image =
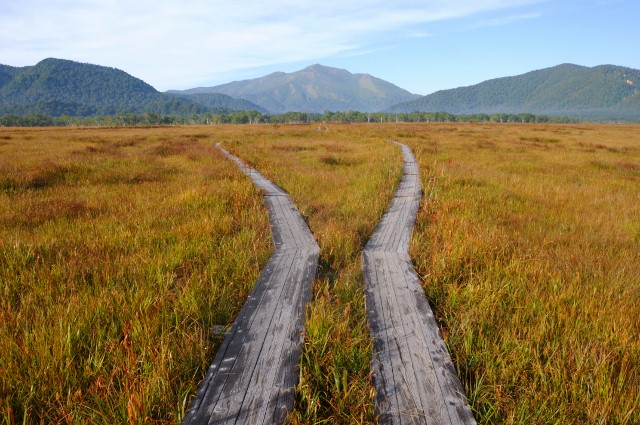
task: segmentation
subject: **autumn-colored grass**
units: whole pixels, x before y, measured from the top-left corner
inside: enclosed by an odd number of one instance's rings
[[[219,154],[210,135],[200,135],[192,128],[177,129],[93,130],[0,130],[0,351],[0,408],[4,423],[109,423],[178,422],[221,337],[211,332],[213,326],[229,326],[272,250],[267,217],[259,192]]]
[[[377,132],[358,126],[332,126],[328,132],[317,130],[317,125],[293,127],[259,127],[240,138],[221,136],[222,143],[290,193],[309,225],[320,246],[320,266],[307,319],[307,329],[295,410],[289,419],[294,423],[372,423],[375,419],[373,409],[373,391],[370,380],[369,366],[372,346],[367,330],[364,306],[364,292],[361,265],[361,251],[389,203],[401,176],[402,160],[400,151]]]
[[[344,149],[364,140],[397,140],[409,144],[416,153],[423,173],[425,193],[410,251],[431,301],[479,423],[638,423],[640,399],[639,371],[640,278],[635,266],[640,263],[640,134],[637,126],[452,124],[412,125],[384,126],[332,126],[330,133]],[[362,378],[365,364],[355,362],[340,375],[340,360],[351,342],[361,339],[364,331],[350,323],[351,333],[336,333],[329,329],[314,333],[316,323],[332,323],[335,331],[356,312],[362,321],[361,292],[354,291],[339,299],[336,286],[323,286],[320,278],[311,310],[295,420],[302,422],[374,422]],[[312,136],[287,148],[283,135],[266,134],[259,145],[238,140],[236,150],[266,170],[273,180],[285,185],[305,214],[326,255],[341,244],[323,238],[322,227],[329,221],[317,211],[339,211],[344,200],[330,206],[330,200],[352,193],[363,193],[366,183],[352,176],[353,185],[327,189],[331,180],[311,158],[333,167],[354,168],[354,162],[339,156],[340,147],[333,147],[334,153],[317,152]],[[345,230],[361,228],[361,234],[370,236],[373,214],[366,216],[352,210],[348,216],[337,216]],[[386,157],[400,163],[399,155],[376,143],[366,160],[371,169]],[[378,180],[374,171],[361,171],[372,181]],[[373,156],[379,148],[389,152],[374,160]],[[346,264],[336,264],[335,270],[353,269]],[[357,204],[368,210],[366,195]],[[298,167],[312,177],[308,184]],[[358,410],[358,399],[366,403],[366,409]],[[353,388],[352,396],[339,388]],[[308,204],[324,205],[309,210]],[[348,305],[348,315],[339,313]]]
[[[297,406],[291,420],[299,422],[373,422],[373,408],[368,366],[371,353],[364,312],[360,252],[389,201],[401,171],[401,157],[397,149],[375,134],[359,135],[346,127],[330,132],[317,132],[314,126],[224,126],[119,130],[109,129],[64,130],[60,129],[2,131],[2,241],[3,288],[7,296],[1,310],[8,319],[1,335],[4,352],[1,378],[4,421],[51,422],[179,422],[221,339],[210,330],[228,324],[246,297],[270,248],[262,200],[249,181],[211,147],[218,141],[292,193],[321,246],[321,263],[308,316],[307,337],[302,363]]]
[[[638,126],[558,125],[443,125],[427,127],[407,127],[398,132],[398,138],[414,148],[423,171],[426,193],[410,250],[443,329],[479,423],[640,423],[640,221],[640,134]]]
[[[271,250],[265,211],[258,191],[212,146],[217,141],[289,192],[321,245],[321,262],[309,311],[293,423],[375,423],[369,368],[372,347],[366,327],[360,252],[389,202],[401,174],[401,151],[387,139],[410,144],[420,164],[425,191],[410,250],[479,423],[639,423],[640,387],[640,272],[640,134],[638,126],[485,124],[425,124],[293,125],[210,126],[143,129],[0,129],[0,320],[0,404],[5,422],[64,422],[178,422],[222,338],[210,331],[230,324]]]

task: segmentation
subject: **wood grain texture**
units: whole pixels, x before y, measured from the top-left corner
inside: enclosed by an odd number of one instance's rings
[[[262,271],[251,293],[242,308],[230,331],[226,336],[182,423],[185,424],[279,424],[284,422],[294,403],[294,388],[297,382],[299,359],[302,347],[305,321],[305,306],[310,301],[312,283],[315,277],[318,262],[319,248],[308,227],[287,193],[218,145],[219,149],[243,171],[263,192],[269,215],[273,238],[276,250]]]
[[[363,265],[366,290],[366,304],[369,327],[374,340],[374,353],[372,361],[373,380],[376,391],[376,410],[380,424],[476,424],[473,416],[426,297],[408,255],[408,248],[422,193],[417,163],[410,149],[405,145],[398,143],[402,150],[404,162],[404,174],[391,205],[381,220],[363,252]]]

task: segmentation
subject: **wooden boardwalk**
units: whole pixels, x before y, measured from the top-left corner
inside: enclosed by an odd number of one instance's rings
[[[276,250],[266,265],[231,329],[224,340],[184,419],[183,424],[276,424],[283,423],[294,403],[294,388],[297,382],[299,359],[301,352],[305,322],[305,306],[310,301],[312,283],[315,277],[318,262],[319,248],[309,229],[288,195],[281,189],[218,145],[219,149],[241,169],[263,191],[269,215]]]
[[[405,145],[399,144],[404,158],[404,175],[389,209],[385,214],[365,248],[363,254],[364,277],[366,289],[366,304],[369,327],[374,340],[374,356],[372,360],[373,379],[376,390],[376,410],[381,424],[476,424],[473,416],[426,297],[408,255],[408,247],[422,193],[417,163],[410,149]]]

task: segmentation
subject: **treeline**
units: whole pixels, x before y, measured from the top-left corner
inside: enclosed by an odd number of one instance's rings
[[[513,123],[517,122],[524,123],[570,123],[579,122],[580,120],[572,118],[555,116],[539,115],[535,115],[530,113],[510,114],[505,113],[487,114],[453,114],[445,112],[422,112],[400,113],[366,113],[355,111],[348,111],[346,112],[326,112],[320,116],[320,121],[337,122],[420,122],[494,122]]]
[[[55,117],[44,114],[30,114],[25,116],[13,115],[0,116],[0,126],[11,127],[64,126],[143,126],[166,125],[211,124],[292,124],[320,122],[339,123],[374,123],[405,122],[485,122],[508,123],[572,123],[585,122],[581,119],[531,114],[527,113],[517,114],[483,114],[457,115],[444,112],[430,113],[419,112],[407,113],[365,113],[356,111],[336,112],[328,111],[322,114],[299,112],[290,112],[282,114],[266,114],[256,111],[240,111],[225,113],[204,113],[188,115],[164,115],[160,113],[129,114],[118,114],[110,116],[76,117],[65,116]]]

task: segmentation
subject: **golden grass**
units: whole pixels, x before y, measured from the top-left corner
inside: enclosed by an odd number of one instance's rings
[[[210,148],[219,141],[290,192],[309,222],[321,247],[321,263],[310,310],[294,422],[372,422],[373,408],[368,366],[371,353],[364,312],[360,252],[389,201],[401,172],[400,151],[374,134],[359,134],[346,127],[330,133],[316,132],[314,126],[228,126],[122,130],[3,130],[1,181],[3,190],[2,231],[6,234],[2,267],[9,282],[4,291],[11,294],[2,308],[9,320],[4,341],[13,351],[2,368],[2,395],[5,420],[59,422],[75,421],[136,422],[179,421],[221,338],[210,335],[212,325],[228,324],[247,294],[266,256],[265,219],[261,198],[231,164]],[[32,293],[46,303],[26,308],[21,292]],[[20,357],[24,339],[38,339],[29,347],[37,356]],[[52,352],[48,346],[71,338],[70,342]],[[40,316],[38,330],[27,322],[30,316]],[[35,273],[25,255],[38,258]],[[46,377],[41,373],[54,365],[57,373]],[[104,309],[109,311],[106,319],[92,317]],[[49,266],[59,270],[55,278],[47,275]],[[194,288],[182,298],[183,285]],[[45,377],[52,384],[38,384]]]
[[[271,250],[267,216],[258,192],[216,150],[212,139],[194,137],[192,128],[164,130],[0,130],[6,141],[0,148],[0,324],[0,404],[5,423],[72,423],[178,422],[221,337],[210,332],[214,325],[227,326],[234,318]]]
[[[400,151],[375,133],[367,131],[365,127],[336,126],[329,132],[316,132],[316,126],[273,127],[258,127],[253,133],[242,138],[224,137],[222,143],[289,192],[308,223],[320,246],[320,263],[312,301],[307,318],[307,332],[302,358],[296,405],[290,419],[292,423],[370,423],[374,422],[373,397],[369,369],[372,346],[368,335],[364,305],[364,292],[361,265],[361,251],[389,203],[401,175],[402,162]]]
[[[0,275],[3,283],[0,304],[0,397],[5,421],[52,422],[177,422],[204,373],[220,340],[210,329],[231,322],[271,250],[263,201],[249,181],[211,147],[218,141],[290,193],[321,246],[321,262],[309,314],[293,423],[374,423],[373,392],[368,375],[372,346],[366,329],[360,252],[388,204],[401,174],[401,154],[388,138],[411,145],[420,164],[426,190],[410,249],[479,423],[639,423],[640,273],[640,133],[637,126],[481,124],[330,125],[329,131],[316,131],[316,126],[219,126],[118,130],[0,129]]]
[[[432,301],[478,419],[482,423],[640,423],[640,301],[640,170],[640,134],[637,126],[496,125],[443,125],[430,127],[405,129],[400,140],[410,144],[418,155],[427,189],[411,251],[428,295]]]

